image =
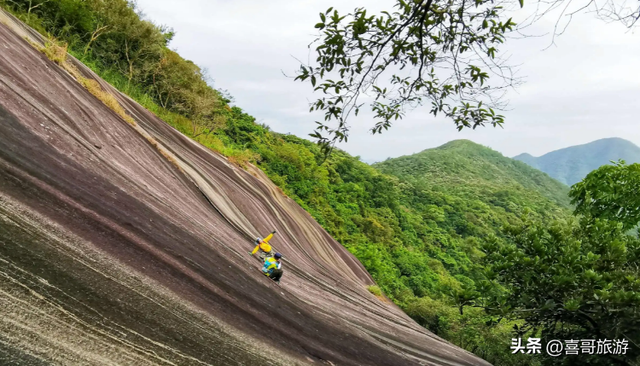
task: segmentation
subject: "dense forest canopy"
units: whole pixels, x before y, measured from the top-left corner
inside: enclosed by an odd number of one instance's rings
[[[369,290],[383,298],[383,293],[424,327],[497,365],[585,364],[600,365],[638,363],[640,292],[638,239],[625,233],[637,218],[638,206],[633,192],[639,181],[636,165],[620,165],[596,171],[571,192],[579,216],[572,217],[567,188],[539,171],[468,141],[457,141],[411,156],[392,159],[371,167],[339,149],[327,157],[320,146],[298,137],[273,132],[236,106],[230,107],[230,97],[208,85],[205,71],[168,48],[173,32],[142,18],[133,4],[123,0],[59,0],[37,1],[0,0],[1,5],[58,43],[67,43],[69,52],[93,68],[100,75],[186,135],[228,157],[237,166],[254,163],[363,263],[379,285]],[[513,335],[551,337],[603,337],[628,339],[634,342],[627,357],[556,358],[511,353],[510,346]],[[616,194],[598,195],[603,191]]]

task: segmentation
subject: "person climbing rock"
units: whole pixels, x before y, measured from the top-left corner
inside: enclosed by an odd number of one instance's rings
[[[273,280],[279,284],[280,282],[280,278],[282,277],[283,273],[282,267],[281,258],[282,257],[280,253],[276,253],[273,257],[266,258],[262,271],[265,275]]]
[[[274,230],[265,238],[257,238],[255,244],[256,242],[256,246],[250,255],[255,255],[259,250],[259,257],[261,261],[268,257],[272,257],[272,249],[268,242],[272,239],[274,234],[277,232]]]

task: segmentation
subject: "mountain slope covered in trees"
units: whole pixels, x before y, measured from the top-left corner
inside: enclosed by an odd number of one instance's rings
[[[573,146],[550,152],[539,157],[533,157],[532,155],[525,153],[519,155],[514,158],[542,171],[561,182],[568,185],[572,185],[583,179],[587,174],[603,165],[607,165],[612,161],[624,160],[628,163],[636,163],[640,162],[640,148],[631,142],[620,138],[605,138],[581,145]]]
[[[373,165],[384,173],[396,176],[410,181],[442,190],[455,190],[470,199],[479,199],[492,206],[509,210],[510,205],[516,204],[529,207],[533,205],[555,209],[555,205],[549,205],[549,201],[563,207],[569,207],[568,189],[545,174],[522,163],[506,157],[491,149],[466,140],[455,140],[434,149],[428,149],[416,154],[392,159]]]

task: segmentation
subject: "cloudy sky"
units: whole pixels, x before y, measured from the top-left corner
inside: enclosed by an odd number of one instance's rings
[[[446,119],[435,119],[424,109],[414,110],[384,134],[372,136],[368,131],[372,120],[365,114],[353,121],[349,143],[340,147],[368,162],[410,154],[441,145],[451,140],[465,138],[492,148],[510,157],[526,151],[536,156],[564,147],[585,143],[604,137],[622,137],[640,145],[640,130],[638,112],[640,105],[640,27],[634,32],[616,23],[608,24],[586,13],[576,16],[564,34],[555,38],[555,45],[550,47],[553,27],[558,17],[554,13],[538,22],[526,32],[540,37],[510,40],[504,50],[519,67],[519,75],[525,78],[525,84],[509,93],[509,110],[505,111],[506,121],[503,129],[489,127],[460,132]],[[315,98],[309,85],[294,81],[282,74],[293,75],[300,65],[296,58],[306,61],[311,55],[307,47],[315,35],[313,25],[318,22],[318,13],[334,5],[343,14],[363,5],[372,11],[392,8],[394,0],[301,0],[297,1],[271,0],[138,0],[138,6],[151,21],[173,27],[177,34],[170,46],[186,58],[209,70],[217,88],[228,90],[235,99],[234,103],[276,131],[306,137],[314,128],[314,117],[308,113],[308,103]]]

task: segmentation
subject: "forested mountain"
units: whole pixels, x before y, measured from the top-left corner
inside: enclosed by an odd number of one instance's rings
[[[428,149],[416,154],[387,160],[374,166],[382,172],[402,178],[434,189],[451,191],[455,190],[465,198],[474,200],[479,199],[490,205],[503,208],[508,211],[510,207],[534,207],[555,209],[555,205],[550,205],[548,201],[563,207],[569,207],[568,188],[552,179],[547,175],[520,162],[503,156],[498,152],[467,140],[455,140],[434,149]]]
[[[530,154],[524,153],[515,157],[514,158],[542,171],[548,174],[559,181],[568,185],[572,185],[580,181],[591,171],[609,163],[620,159],[624,160],[628,163],[636,163],[640,162],[640,148],[631,142],[620,138],[605,138],[586,144],[574,146],[554,151],[538,157],[534,157]]]

